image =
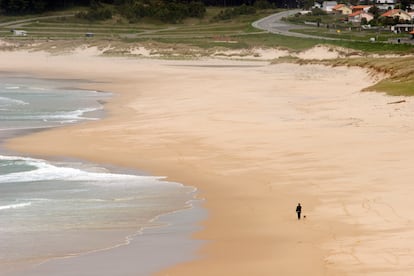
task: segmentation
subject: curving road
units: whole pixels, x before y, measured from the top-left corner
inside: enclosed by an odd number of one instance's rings
[[[289,36],[304,38],[311,38],[329,40],[340,40],[337,38],[333,38],[318,36],[303,34],[289,31],[298,27],[299,26],[282,21],[282,17],[287,17],[302,10],[297,9],[294,10],[290,10],[274,14],[261,19],[252,23],[252,26],[258,29],[267,31],[271,33]],[[300,26],[300,28],[311,28],[306,26]]]

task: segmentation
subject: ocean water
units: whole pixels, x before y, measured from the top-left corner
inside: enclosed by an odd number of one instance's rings
[[[111,94],[102,92],[66,88],[64,87],[73,84],[49,80],[42,80],[30,78],[0,78],[0,128],[1,132],[15,130],[32,130],[41,128],[54,127],[66,124],[75,123],[84,120],[95,120],[102,116],[103,107],[102,103],[111,96]]]
[[[194,197],[194,188],[166,181],[160,178],[78,161],[53,161],[15,155],[4,150],[0,152],[0,273],[24,266],[41,263],[50,260],[113,248],[127,244],[145,228],[158,225],[156,218],[164,214],[189,207],[189,203]],[[97,120],[104,115],[103,104],[112,94],[93,91],[77,90],[70,87],[77,83],[36,79],[24,77],[0,76],[0,140],[27,132],[76,123],[87,120]]]

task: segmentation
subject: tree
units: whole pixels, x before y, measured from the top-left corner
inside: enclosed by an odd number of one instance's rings
[[[303,3],[303,7],[305,10],[309,10],[314,6],[315,2],[314,0],[305,0],[301,3]]]
[[[32,4],[30,0],[2,0],[1,3],[1,7],[6,13],[13,14],[21,14],[28,13],[32,12],[31,8],[31,4]]]
[[[30,0],[0,0],[0,8],[7,14],[15,15],[37,13],[41,13],[50,10],[54,10],[68,7],[72,5],[89,5],[91,0]]]
[[[374,19],[378,19],[380,15],[380,10],[377,6],[373,5],[375,6],[370,7],[368,11],[370,13],[374,16]]]
[[[400,7],[402,10],[406,10],[410,9],[410,0],[401,0],[400,3]]]
[[[327,15],[327,13],[323,10],[319,8],[316,8],[312,9],[312,15],[316,16]]]
[[[367,18],[363,17],[362,19],[361,17],[361,25],[367,25],[368,23]]]
[[[194,2],[193,1],[189,3],[188,11],[188,15],[191,17],[200,18],[204,17],[206,10],[205,5],[201,2],[200,1]]]
[[[313,4],[313,0],[0,0],[0,10],[6,14],[14,15],[21,14],[39,13],[52,10],[64,9],[76,5],[91,7],[94,5],[93,2],[97,2],[107,4],[114,5],[116,10],[122,10],[123,13],[134,14],[132,10],[127,10],[138,6],[145,7],[145,13],[149,13],[154,17],[156,13],[163,18],[170,16],[177,18],[184,17],[202,17],[205,13],[205,6],[222,6],[230,8],[238,8],[244,5],[249,9],[243,8],[247,11],[252,12],[253,8],[264,9],[277,7],[282,8],[289,7],[306,6],[305,2],[309,3],[309,7]],[[173,10],[165,10],[170,8]],[[411,1],[409,0],[401,0],[404,1]]]
[[[380,22],[383,26],[387,26],[394,25],[394,18],[390,17],[380,17]]]
[[[353,6],[358,5],[360,1],[358,0],[350,0],[350,4]]]
[[[274,4],[269,3],[267,0],[257,0],[256,2],[255,0],[254,6],[255,8],[260,9],[269,9],[274,8]]]

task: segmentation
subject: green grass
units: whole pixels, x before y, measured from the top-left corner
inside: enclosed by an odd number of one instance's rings
[[[116,16],[111,20],[100,22],[92,22],[72,16],[65,16],[58,18],[39,19],[35,21],[19,24],[19,29],[24,29],[28,31],[28,35],[34,39],[43,39],[43,32],[48,32],[48,38],[53,39],[59,39],[75,33],[82,34],[82,32],[93,32],[101,34],[110,34],[113,36],[125,34],[139,34],[143,32],[154,31],[159,31],[155,34],[146,36],[149,39],[163,40],[167,44],[170,36],[172,44],[178,42],[176,36],[205,37],[207,41],[204,43],[198,42],[195,44],[209,44],[209,38],[216,36],[230,36],[236,34],[242,34],[256,32],[258,31],[251,26],[252,21],[275,12],[275,10],[264,11],[260,13],[252,15],[245,15],[237,17],[231,20],[221,21],[212,21],[213,17],[220,12],[221,8],[208,8],[206,17],[200,19],[192,18],[184,20],[181,24],[168,24],[149,18],[145,18],[134,24],[126,23],[126,20]],[[3,36],[7,36],[7,31],[13,28],[13,26],[8,26],[0,28],[0,32],[3,31]],[[3,20],[11,21],[21,19],[16,17],[9,17]],[[60,11],[60,14],[76,13],[77,8],[65,13]],[[137,40],[142,41],[142,37]],[[181,40],[185,43],[186,39]],[[128,40],[134,42],[135,40]]]
[[[396,44],[384,43],[376,42],[378,43],[365,42],[351,41],[347,41],[341,40],[343,41],[329,41],[328,43],[332,45],[340,46],[346,48],[357,50],[367,53],[390,54],[414,54],[414,45],[406,44]]]
[[[373,71],[373,72],[382,73],[388,76],[388,77],[382,80],[373,86],[365,88],[364,91],[371,91],[384,92],[390,95],[399,96],[414,96],[414,57],[377,58],[368,58],[360,57],[362,58],[343,59],[316,61],[297,61],[301,63],[315,63],[324,64],[332,66],[356,66],[366,68]]]
[[[330,25],[334,24],[338,26],[345,26],[344,19],[347,17],[343,15],[334,15],[330,14],[326,15],[316,15],[309,14],[305,15],[299,15],[301,16],[293,15],[286,18],[288,22],[295,24],[299,24],[300,25],[307,21],[310,22],[315,22],[315,23],[319,21],[322,24],[330,24]]]
[[[218,40],[224,35],[221,33],[198,33],[200,37],[194,36],[172,36],[175,34],[181,34],[173,31],[167,37],[159,36],[157,34],[150,40],[166,44],[180,44],[198,47],[205,49],[216,47],[222,47],[230,49],[237,49],[258,47],[279,48],[286,48],[297,51],[308,49],[324,42],[323,40],[311,39],[301,39],[266,33],[251,34],[247,33],[233,35],[232,33],[228,33],[226,37],[229,41],[222,41]],[[138,37],[134,38],[126,38],[123,40],[130,43],[135,42],[144,42],[149,38],[145,37]]]
[[[250,47],[272,47],[276,48],[278,47],[282,48],[286,48],[297,51],[304,50],[311,48],[315,46],[324,42],[323,40],[315,39],[305,39],[301,38],[289,37],[281,35],[266,33],[261,33],[259,34],[255,34],[243,36],[234,36],[234,38]]]
[[[414,80],[404,80],[400,81],[391,79],[385,79],[374,85],[366,89],[366,91],[374,91],[387,93],[387,94],[395,96],[414,96]]]
[[[354,31],[336,29],[316,28],[309,28],[305,29],[301,29],[291,30],[294,32],[305,34],[313,35],[332,38],[340,39],[355,40],[364,41],[368,41],[372,38],[374,38],[378,41],[386,41],[393,38],[398,38],[402,36],[401,34],[395,34],[391,32],[360,31],[352,30]]]

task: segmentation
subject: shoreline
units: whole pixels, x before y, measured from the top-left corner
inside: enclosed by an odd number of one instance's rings
[[[80,253],[57,257],[52,257],[39,263],[31,264],[26,264],[18,269],[12,269],[5,272],[10,276],[30,276],[53,275],[58,274],[64,276],[74,276],[80,273],[88,273],[88,275],[113,275],[117,273],[122,273],[118,275],[135,275],[137,272],[149,275],[182,262],[186,262],[197,259],[196,250],[202,245],[203,241],[189,240],[189,235],[201,229],[197,225],[201,218],[206,216],[205,210],[200,205],[200,200],[191,200],[185,208],[176,210],[156,217],[149,222],[157,225],[143,227],[136,232],[125,237],[125,242],[108,247]]]
[[[0,271],[6,275],[13,276],[25,276],[58,275],[75,276],[82,272],[88,271],[88,275],[112,275],[117,272],[123,271],[123,275],[133,275],[138,270],[148,275],[171,266],[197,259],[196,253],[203,241],[189,239],[193,234],[201,229],[199,224],[207,216],[206,211],[202,206],[203,199],[197,199],[197,188],[185,185],[195,190],[188,192],[193,195],[192,199],[188,200],[183,207],[155,216],[144,225],[136,229],[130,228],[112,230],[105,234],[113,242],[119,241],[119,243],[108,243],[101,248],[91,249],[90,251],[76,252],[60,256],[56,256],[3,264],[4,266]],[[88,162],[87,164],[104,168],[115,174],[122,173],[137,174],[135,170],[119,167]],[[58,156],[54,156],[46,161],[53,162],[80,162],[84,165],[85,161]],[[6,152],[2,151],[4,155],[17,154],[12,151]],[[90,230],[92,234],[98,234],[100,229]],[[131,257],[138,258],[139,262],[130,260]],[[103,263],[108,263],[108,267],[103,268]],[[121,270],[113,262],[120,266],[123,261]],[[171,247],[166,249],[166,244]],[[70,269],[77,266],[76,270]],[[114,268],[115,271],[107,272]],[[137,175],[149,175],[140,173]],[[25,156],[26,159],[32,156]],[[180,183],[174,183],[181,185],[185,186]]]
[[[90,57],[83,59],[82,55],[50,57],[38,68],[45,56],[35,53],[27,70],[44,75],[75,77],[107,82],[84,86],[117,93],[106,106],[109,116],[103,120],[13,139],[7,143],[9,147],[34,154],[67,155],[99,163],[143,169],[153,175],[166,175],[168,180],[196,186],[209,215],[193,238],[207,241],[199,253],[199,259],[172,267],[158,273],[160,275],[342,275],[404,270],[408,273],[414,269],[408,262],[377,264],[385,258],[381,249],[393,247],[394,240],[381,232],[389,221],[395,227],[387,230],[408,240],[414,235],[411,230],[402,233],[397,229],[410,224],[411,215],[403,211],[405,199],[399,203],[414,176],[403,166],[411,161],[409,137],[414,131],[411,115],[412,103],[396,107],[388,105],[389,96],[359,92],[373,82],[366,70],[355,68],[328,68],[323,66],[283,64],[233,68],[165,66],[165,64],[204,64],[208,61],[171,62],[113,58],[105,59]],[[297,222],[294,210],[298,202],[302,203],[307,220]],[[26,69],[22,61],[2,64],[4,69]],[[399,174],[392,183],[388,174],[389,165]],[[409,245],[398,244],[397,252],[409,252]],[[384,198],[390,191],[391,183],[398,185],[391,198]],[[234,61],[209,61],[210,65],[238,63]],[[399,156],[394,159],[381,156]]]
[[[177,263],[194,259],[194,253],[200,242],[188,239],[190,235],[198,228],[198,224],[205,215],[205,210],[201,208],[201,201],[196,199],[197,191],[195,187],[186,186],[194,190],[187,193],[192,195],[192,199],[185,202],[183,206],[177,209],[157,215],[136,229],[128,228],[105,231],[107,242],[102,243],[100,247],[92,248],[86,251],[74,251],[65,255],[59,254],[34,258],[2,263],[1,271],[6,275],[14,276],[29,275],[37,275],[62,274],[62,267],[68,266],[70,268],[75,263],[82,263],[82,270],[97,275],[108,275],[109,268],[102,269],[102,263],[108,262],[106,255],[128,255],[128,252],[133,252],[142,259],[139,263],[139,268],[147,274],[153,273],[159,270]],[[50,131],[56,129],[104,119],[105,115],[89,117],[97,111],[91,111],[92,113],[86,114],[87,119],[61,125],[34,127],[27,127],[20,129],[7,129],[1,132],[0,155],[13,157],[34,158],[29,154],[8,149],[5,145],[8,141],[24,136],[30,136],[34,134]],[[108,164],[100,164],[88,162],[84,160],[62,156],[35,156],[47,162],[63,164],[73,167],[69,164],[75,163],[79,166],[88,166],[98,167],[115,174],[150,175],[132,168],[125,168]],[[180,252],[163,249],[163,244],[153,239],[154,234],[164,242],[178,248],[180,243],[187,244]],[[135,262],[122,264],[123,275],[134,274],[137,268]],[[78,275],[79,271],[74,271],[66,268],[64,275]],[[101,235],[102,229],[88,230],[93,235]],[[48,79],[36,77],[32,74],[29,79],[47,81]],[[143,249],[142,245],[151,244],[151,248]],[[73,84],[72,88],[64,88],[71,90],[80,90]],[[92,265],[84,260],[96,259]],[[7,72],[7,78],[13,77],[13,72]],[[160,255],[162,251],[163,260],[159,260],[156,255]],[[21,75],[15,78],[26,80],[25,76]],[[75,80],[65,80],[62,84],[66,84]],[[101,270],[98,274],[96,268],[99,264]],[[49,79],[56,83],[63,80]],[[80,236],[86,230],[78,230]],[[101,105],[105,104],[101,100],[97,100]],[[170,183],[176,185],[185,186],[179,183]]]

